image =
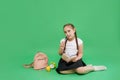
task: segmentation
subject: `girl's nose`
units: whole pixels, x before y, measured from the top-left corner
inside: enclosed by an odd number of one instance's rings
[[[70,33],[67,33],[66,36],[70,36]]]
[[[67,31],[66,35],[68,36],[69,34]]]

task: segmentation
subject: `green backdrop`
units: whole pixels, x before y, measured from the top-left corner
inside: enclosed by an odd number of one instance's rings
[[[120,63],[119,65],[120,49],[120,0],[0,0],[0,65],[0,79],[3,80],[58,80],[111,80],[115,80],[120,79],[119,75],[119,71]],[[87,64],[100,65],[105,65],[109,68],[106,71],[94,72],[84,75],[71,74],[69,75],[62,75],[58,74],[54,69],[50,72],[46,72],[45,70],[41,70],[37,71],[32,69],[27,69],[23,68],[23,64],[32,62],[34,56],[37,51],[41,51],[47,54],[49,58],[49,63],[52,61],[56,62],[56,65],[58,62],[60,57],[58,53],[59,42],[61,38],[65,37],[63,31],[63,25],[67,23],[72,23],[76,26],[78,38],[79,36],[84,42],[84,54],[83,59]]]

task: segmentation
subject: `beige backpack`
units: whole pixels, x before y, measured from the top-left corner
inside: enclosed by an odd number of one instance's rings
[[[47,67],[48,65],[48,58],[46,54],[41,52],[40,52],[36,53],[36,55],[34,57],[34,61],[30,64],[25,64],[24,67],[27,68],[33,67],[35,70],[43,69]]]
[[[33,65],[34,69],[42,69],[48,66],[48,58],[46,54],[39,52],[35,55],[34,60],[34,61]]]

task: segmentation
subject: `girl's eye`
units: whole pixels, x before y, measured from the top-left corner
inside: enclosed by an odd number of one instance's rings
[[[67,33],[65,30],[64,33]]]
[[[67,31],[70,32],[70,30]]]
[[[72,31],[70,30],[66,30],[68,31],[64,31],[64,33],[67,33]]]

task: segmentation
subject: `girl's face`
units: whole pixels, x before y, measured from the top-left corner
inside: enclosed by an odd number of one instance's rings
[[[64,32],[68,40],[73,40],[75,36],[74,33],[75,35],[75,28],[73,28],[73,27],[69,25],[70,26],[65,26],[64,28]]]

